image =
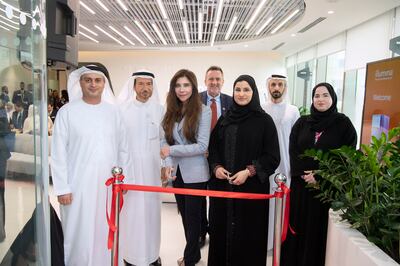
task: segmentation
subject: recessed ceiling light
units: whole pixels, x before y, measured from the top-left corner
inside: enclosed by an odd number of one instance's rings
[[[247,44],[245,44],[244,47],[246,48],[250,45]]]
[[[2,15],[0,15],[0,17],[4,19],[8,22],[10,22],[18,26],[19,26],[19,22],[16,22],[10,19],[9,19],[6,17]]]
[[[246,30],[249,29],[252,24],[256,18],[257,16],[260,12],[263,6],[266,2],[266,0],[262,0],[259,4],[254,12],[247,23],[245,27]]]
[[[146,46],[146,43],[145,43],[134,33],[126,26],[124,26],[124,29],[127,31],[135,38],[144,46]]]
[[[223,0],[220,0],[217,7],[217,13],[215,23],[215,27],[218,27],[219,26],[222,10],[223,4]]]
[[[200,11],[198,14],[198,40],[202,40],[203,26],[203,13]]]
[[[167,26],[173,39],[176,44],[178,44],[178,42],[171,23],[168,19],[167,22],[166,20]]]
[[[99,43],[99,41],[84,33],[80,31],[79,30],[79,34],[91,40],[96,43]]]
[[[157,0],[157,3],[161,11],[163,18],[166,19],[168,18],[165,8],[162,2],[160,1],[162,0]]]
[[[268,20],[267,18],[267,21],[257,30],[256,35],[259,35],[264,29],[273,19],[272,15]]]
[[[19,27],[14,26],[7,23],[1,20],[0,19],[0,23],[1,23],[7,26],[8,27],[18,30],[19,30]]]
[[[134,22],[145,35],[150,41],[153,45],[155,43],[154,41],[148,33],[144,28],[141,23],[137,20],[134,21]]]
[[[328,14],[332,14],[336,13],[332,10],[328,11]]]
[[[124,46],[124,44],[116,38],[106,31],[100,27],[96,25],[93,26],[96,28],[112,39],[118,43],[122,46]]]
[[[128,11],[128,9],[126,5],[120,0],[116,0],[117,2],[124,11]]]
[[[214,44],[215,39],[217,31],[217,27],[214,27],[213,30],[211,39],[210,46],[213,46]]]
[[[152,26],[158,36],[164,45],[167,45],[167,43],[165,39],[161,33],[161,32],[156,24],[154,22],[150,24],[152,25]]]
[[[187,45],[188,44],[190,44],[190,39],[189,35],[187,22],[186,20],[182,20],[183,30],[184,28],[184,33]]]
[[[111,11],[107,8],[108,7],[103,4],[105,3],[103,3],[99,0],[96,0],[97,3],[107,12]]]
[[[271,31],[271,34],[274,34],[275,33],[284,25],[297,14],[300,10],[298,9],[294,11],[279,24],[276,28]]]
[[[80,1],[80,4],[88,11],[92,14],[95,15],[96,14],[89,6],[84,3],[85,2]]]
[[[293,33],[292,32],[291,37],[295,37],[296,35],[297,34]]]
[[[184,8],[183,5],[183,4],[182,0],[178,0],[178,5],[181,10]]]
[[[97,36],[99,35],[95,32],[91,30],[85,26],[81,24],[79,24],[79,28],[80,27],[84,29],[92,34],[96,36]]]
[[[128,42],[132,45],[135,45],[135,43],[134,43],[124,35],[112,26],[110,25],[109,24],[109,28],[115,32],[117,34]]]
[[[226,34],[225,36],[225,40],[228,40],[234,27],[236,22],[238,18],[238,17],[239,16],[235,15],[232,20],[230,24]]]

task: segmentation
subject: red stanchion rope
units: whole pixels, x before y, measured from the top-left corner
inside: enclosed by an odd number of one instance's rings
[[[120,196],[120,211],[123,205],[123,191],[134,190],[134,191],[167,193],[197,196],[204,196],[237,199],[260,200],[264,200],[274,198],[283,198],[286,194],[286,202],[282,235],[282,242],[286,241],[287,231],[289,227],[289,222],[290,190],[284,183],[279,183],[280,191],[273,194],[259,194],[253,193],[233,192],[209,190],[174,188],[166,188],[154,186],[123,184],[116,184],[115,181],[123,181],[124,177],[123,175],[119,175],[116,177],[112,177],[107,180],[105,184],[108,186],[112,185],[112,199],[110,216],[108,210],[108,198],[107,201],[106,214],[109,227],[108,245],[108,249],[113,248],[114,238],[114,232],[118,229],[116,224],[115,226],[115,220],[116,212],[115,214],[116,198],[118,193]]]

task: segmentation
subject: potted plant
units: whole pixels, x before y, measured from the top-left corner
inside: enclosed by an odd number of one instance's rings
[[[395,128],[389,131],[387,135],[383,134],[380,138],[373,137],[370,145],[362,145],[359,150],[346,146],[326,152],[311,150],[306,151],[305,156],[310,156],[319,162],[319,170],[314,171],[321,177],[321,179],[314,188],[320,190],[319,198],[323,201],[331,203],[331,208],[336,211],[341,211],[341,218],[348,221],[352,227],[360,231],[370,241],[374,243],[396,261],[400,262],[399,240],[400,234],[400,128]]]

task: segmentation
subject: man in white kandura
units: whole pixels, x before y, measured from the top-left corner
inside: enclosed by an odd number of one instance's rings
[[[111,170],[113,166],[119,165],[125,170],[129,163],[129,155],[127,150],[126,133],[122,124],[121,116],[117,106],[113,105],[114,99],[109,83],[101,68],[91,65],[76,70],[71,73],[68,80],[68,90],[70,98],[70,102],[62,107],[58,112],[55,122],[52,141],[51,166],[54,190],[60,204],[61,218],[64,236],[65,266],[96,266],[109,265],[111,260],[110,252],[107,248],[108,225],[106,219],[106,205],[107,189],[104,182],[111,176]]]
[[[163,117],[163,108],[159,102],[157,89],[153,73],[146,70],[141,70],[133,74],[126,83],[121,92],[118,98],[121,105],[121,111],[124,123],[127,129],[129,153],[132,159],[133,175],[133,183],[138,185],[161,186],[161,177],[160,172],[161,168],[160,149],[160,124]],[[158,193],[154,193],[133,191],[129,191],[124,197],[125,202],[124,207],[121,212],[121,232],[120,236],[121,240],[121,256],[127,265],[144,266],[161,266],[161,259],[159,258],[161,235],[161,200]]]
[[[279,165],[275,172],[284,174],[288,178],[287,185],[288,187],[290,184],[290,169],[289,146],[289,139],[292,127],[300,116],[299,112],[297,107],[289,103],[287,88],[287,80],[285,76],[279,75],[273,75],[267,79],[268,95],[267,102],[261,107],[272,117],[276,127],[278,135],[280,151],[280,156],[281,160]],[[273,242],[275,201],[270,199],[269,215],[268,249],[273,249]],[[274,173],[270,178],[270,192],[274,194],[274,190],[277,186],[274,180]]]

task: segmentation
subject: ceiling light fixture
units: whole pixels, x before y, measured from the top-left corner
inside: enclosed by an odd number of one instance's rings
[[[230,24],[226,34],[225,36],[225,40],[228,40],[230,36],[234,26],[238,18],[238,17],[239,16],[235,15],[232,20]]]
[[[291,37],[295,37],[296,35],[297,34],[293,33],[292,32]]]
[[[150,41],[153,45],[155,43],[151,36],[148,33],[141,24],[138,20],[135,20],[134,22]]]
[[[215,27],[218,27],[219,25],[222,12],[223,0],[219,0],[219,2],[217,8],[217,12],[215,24]]]
[[[95,25],[94,27],[96,28],[105,34],[112,39],[118,43],[122,46],[124,46],[124,44],[116,38],[106,31],[99,27],[100,26]]]
[[[14,29],[19,30],[19,28],[9,24],[1,20],[0,19],[0,23],[1,23],[9,27]]]
[[[99,41],[84,33],[80,31],[79,30],[79,34],[80,34],[85,37],[91,40],[96,43],[99,43]]]
[[[145,43],[134,33],[126,26],[124,26],[124,29],[127,31],[135,38],[144,46],[146,46],[146,43]]]
[[[256,33],[256,35],[259,35],[265,28],[273,19],[272,15],[259,29]]]
[[[184,28],[184,33],[187,45],[188,44],[190,44],[190,39],[188,29],[188,25],[186,20],[182,20],[183,30]]]
[[[213,30],[210,44],[211,48],[214,44],[214,43],[217,31],[217,27],[214,27]]]
[[[202,40],[203,24],[203,13],[200,11],[198,14],[198,40]]]
[[[124,11],[128,11],[128,9],[126,5],[120,0],[117,0],[117,2]]]
[[[157,0],[157,3],[161,11],[162,15],[164,19],[168,19],[166,11],[163,4],[161,0]]]
[[[0,15],[0,17],[6,20],[7,21],[19,26],[19,23],[7,18],[8,17],[6,17],[2,15]]]
[[[121,37],[126,40],[126,41],[132,45],[135,45],[135,43],[134,43],[120,32],[112,26],[109,25],[109,28],[119,35]]]
[[[178,5],[181,10],[183,10],[184,6],[183,8],[183,1],[182,0],[178,0]]]
[[[1,28],[2,28],[8,31],[9,31],[11,30],[7,28],[2,26],[1,24],[0,27]]]
[[[97,36],[99,35],[95,32],[91,30],[85,26],[81,24],[79,24],[79,26],[92,34],[96,36]]]
[[[331,10],[326,13],[330,14],[332,14],[336,13],[332,10]]]
[[[100,1],[100,0],[96,0],[96,1],[105,11],[109,12],[110,10],[104,5],[105,4]]]
[[[81,5],[88,11],[92,14],[95,15],[96,14],[89,6],[84,3],[85,2],[80,1],[80,5]]]
[[[155,23],[151,23],[152,26],[158,36],[161,40],[164,45],[167,45],[167,43],[165,39],[161,33],[159,29]]]
[[[166,20],[167,26],[169,30],[174,42],[177,44],[178,44],[178,42],[171,23],[168,19],[167,22]]]
[[[279,24],[276,28],[271,31],[271,34],[274,34],[275,33],[284,25],[297,14],[300,10],[301,9],[298,9],[293,12]]]
[[[253,23],[257,16],[260,12],[263,6],[266,2],[268,0],[262,0],[259,4],[254,12],[247,23],[245,27],[246,30],[248,30]]]

